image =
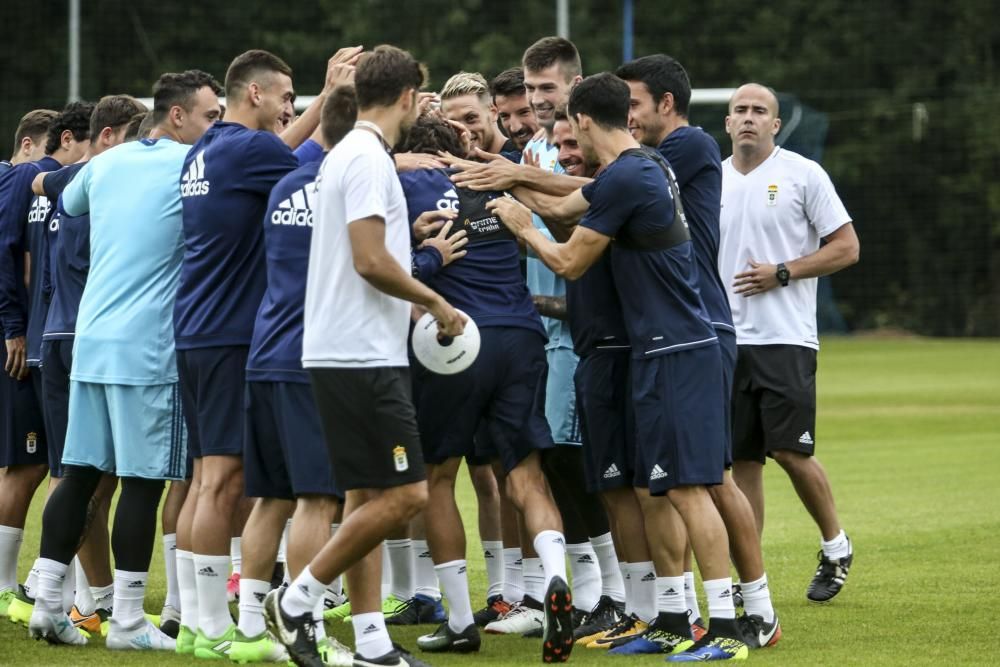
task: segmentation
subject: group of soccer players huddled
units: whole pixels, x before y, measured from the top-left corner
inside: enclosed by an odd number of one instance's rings
[[[738,341],[730,301],[747,297],[724,284],[718,267],[723,169],[718,142],[686,120],[692,89],[685,69],[669,55],[649,55],[585,78],[577,48],[565,38],[545,37],[526,49],[521,65],[492,77],[459,71],[437,92],[424,91],[427,71],[408,53],[392,46],[342,48],[329,60],[322,93],[298,116],[290,66],[268,51],[250,50],[231,61],[223,84],[201,70],[162,74],[153,86],[153,109],[125,94],[25,114],[0,177],[0,326],[4,334],[0,467],[0,613],[52,644],[80,646],[103,636],[108,649],[175,651],[195,658],[308,665],[424,665],[424,661],[391,640],[388,626],[430,624],[416,642],[419,653],[480,651],[482,632],[540,638],[544,662],[564,662],[576,646],[622,654],[662,654],[671,662],[742,659],[782,637],[761,555],[762,490],[746,494],[734,480],[731,407]],[[415,359],[407,337],[425,312],[434,317],[442,346],[462,335],[470,319],[479,328],[479,351],[469,367],[451,375],[434,372]],[[484,601],[469,598],[465,529],[454,489],[466,473],[475,491],[487,589]],[[841,591],[853,554],[839,524],[824,540],[808,599],[825,603]],[[772,90],[749,83],[735,95],[729,112],[747,114],[742,140],[751,141],[778,104]],[[23,584],[16,576],[28,504],[48,474],[38,557]],[[157,528],[161,527],[167,598],[158,615],[146,614],[144,602]],[[353,649],[326,632],[330,623],[353,623]],[[699,568],[705,609],[699,602],[692,561]],[[794,437],[811,448],[814,425]]]

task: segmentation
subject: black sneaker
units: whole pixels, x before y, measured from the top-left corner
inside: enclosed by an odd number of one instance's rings
[[[849,552],[846,557],[835,560],[828,559],[821,550],[818,554],[819,566],[807,590],[807,597],[811,602],[824,603],[829,601],[838,594],[845,584],[850,567],[853,561],[853,545],[848,537],[848,546]]]
[[[762,617],[758,615],[743,614],[737,617],[737,622],[743,634],[745,643],[752,649],[756,649],[774,646],[780,640],[782,633],[779,621],[776,612],[771,623],[766,623]]]
[[[556,576],[551,580],[545,595],[544,605],[543,662],[565,662],[569,657],[573,647],[573,638],[572,597],[567,583],[560,577]]]
[[[452,631],[447,620],[438,627],[434,633],[418,637],[417,645],[422,651],[431,652],[444,652],[467,653],[476,652],[480,650],[481,641],[478,628],[475,624],[471,624],[460,632]]]
[[[356,653],[354,656],[353,667],[431,667],[428,663],[420,660],[411,654],[399,645],[394,643],[393,650],[383,655],[376,658],[365,658]]]
[[[415,595],[396,608],[394,613],[385,617],[385,625],[406,625],[439,624],[448,620],[441,600],[435,600],[423,595]]]
[[[604,632],[616,624],[624,614],[624,602],[617,602],[608,596],[601,596],[597,604],[574,630],[574,639],[577,640]]]
[[[279,588],[268,593],[264,602],[264,615],[267,626],[272,635],[286,647],[292,661],[300,667],[324,667],[324,663],[318,651],[315,632],[315,623],[311,613],[306,613],[296,617],[290,617],[281,609],[280,602],[286,590]]]
[[[509,611],[512,606],[506,602],[500,594],[487,599],[486,606],[474,613],[474,622],[479,627],[484,627],[488,624],[498,619]]]

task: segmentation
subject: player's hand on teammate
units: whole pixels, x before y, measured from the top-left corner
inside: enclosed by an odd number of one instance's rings
[[[455,211],[448,209],[446,210],[435,210],[425,212],[419,215],[412,225],[414,238],[418,241],[423,241],[442,228],[446,222],[453,219],[458,215]]]
[[[752,259],[748,261],[751,269],[735,275],[733,285],[735,293],[747,297],[764,293],[781,285],[777,278],[777,266],[773,264],[758,263]]]
[[[363,50],[363,46],[357,46],[340,48],[328,61],[325,83],[323,93],[327,94],[333,91],[336,87],[353,83],[355,66]]]
[[[530,149],[526,149],[522,155],[523,163],[528,166],[536,167],[540,167],[540,156],[534,152]]]
[[[501,191],[508,190],[519,184],[524,175],[522,167],[498,155],[487,152],[477,148],[475,151],[476,155],[487,162],[472,162],[457,168],[463,169],[452,176],[452,180],[458,186],[481,191]]]
[[[445,163],[431,155],[423,153],[395,153],[393,156],[397,172],[401,172],[412,171],[420,169],[430,169],[445,168]]]
[[[467,252],[464,248],[468,242],[467,234],[464,229],[456,232],[449,237],[449,233],[454,223],[449,219],[434,236],[428,238],[421,243],[420,248],[433,247],[439,252],[442,258],[442,266],[445,266],[465,256]]]
[[[26,358],[26,345],[24,336],[19,336],[5,340],[7,356],[4,371],[14,379],[19,380],[25,378],[28,374],[28,368]]]
[[[438,295],[436,301],[429,306],[428,310],[436,320],[439,338],[460,336],[463,332],[467,318],[465,317]]]
[[[498,216],[501,220],[515,236],[521,239],[527,231],[534,228],[530,209],[511,197],[503,196],[492,200],[485,205],[489,211]]]
[[[441,100],[439,94],[434,92],[419,92],[417,97],[418,115],[439,111],[441,103]]]

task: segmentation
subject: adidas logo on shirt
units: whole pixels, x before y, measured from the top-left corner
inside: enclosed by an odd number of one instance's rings
[[[51,205],[49,199],[43,195],[35,198],[31,206],[28,217],[28,224],[44,221],[50,211]]]
[[[457,193],[454,188],[452,188],[443,193],[442,198],[437,201],[436,204],[438,210],[443,210],[458,211],[459,205],[459,201]]]
[[[813,439],[808,431],[805,431],[800,437],[798,441],[801,444],[809,445],[813,445],[814,443]]]
[[[649,479],[654,480],[665,478],[668,476],[668,473],[663,470],[658,464],[655,464],[650,474]]]
[[[298,190],[278,204],[278,210],[274,211],[271,218],[272,224],[276,225],[313,226],[314,215],[312,210],[317,188],[316,183],[311,183]]]
[[[186,173],[182,176],[181,183],[181,196],[186,197],[204,195],[209,193],[210,185],[209,181],[205,180],[205,167],[204,150],[196,155],[195,159],[191,163]]]
[[[603,476],[605,479],[609,479],[621,476],[621,473],[616,464],[612,463],[610,467],[604,472]]]

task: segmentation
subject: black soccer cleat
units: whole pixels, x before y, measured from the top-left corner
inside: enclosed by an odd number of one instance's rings
[[[281,608],[280,602],[286,589],[280,588],[267,593],[264,603],[264,615],[267,626],[272,635],[285,646],[292,661],[300,667],[325,667],[318,650],[315,632],[315,622],[310,612],[296,617],[288,616]]]
[[[765,622],[762,616],[743,613],[736,619],[744,638],[744,641],[750,649],[758,649],[774,646],[782,637],[781,627],[776,612],[771,623]]]
[[[577,640],[599,634],[613,627],[624,615],[624,602],[617,602],[608,596],[602,594],[597,604],[574,630],[574,636]]]
[[[420,660],[411,654],[398,644],[393,643],[393,650],[383,655],[376,658],[365,658],[356,653],[354,657],[353,667],[430,667],[430,665]]]
[[[441,600],[435,600],[423,595],[415,595],[404,602],[396,608],[395,612],[385,617],[385,625],[406,625],[439,624],[448,620]]]
[[[566,582],[560,576],[555,576],[551,581],[545,594],[544,607],[543,642],[542,658],[544,663],[563,662],[569,659],[573,646],[573,611],[572,596]]]
[[[835,560],[828,559],[821,550],[818,555],[819,565],[813,578],[807,590],[807,598],[813,603],[826,603],[836,596],[845,585],[849,570],[853,561],[853,544],[848,537],[848,556]]]
[[[417,638],[417,647],[426,652],[441,652],[470,653],[479,651],[481,643],[478,627],[474,623],[469,625],[460,632],[453,631],[446,620],[432,633]]]
[[[486,606],[474,613],[474,620],[476,625],[480,627],[484,627],[488,624],[500,618],[511,610],[511,605],[506,602],[500,594],[487,599]]]

